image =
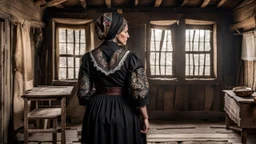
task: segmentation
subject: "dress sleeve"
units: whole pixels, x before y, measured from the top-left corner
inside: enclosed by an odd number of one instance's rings
[[[92,86],[92,82],[90,78],[90,68],[89,64],[90,60],[89,52],[82,57],[82,64],[80,66],[78,80],[78,90],[77,95],[79,100],[79,104],[85,106],[87,105],[90,99],[91,95]]]
[[[130,58],[130,70],[131,72],[129,84],[130,86],[130,91],[133,98],[136,106],[139,107],[147,105],[149,103],[148,96],[149,85],[146,74],[144,69],[143,64],[139,58],[134,54],[132,54]]]

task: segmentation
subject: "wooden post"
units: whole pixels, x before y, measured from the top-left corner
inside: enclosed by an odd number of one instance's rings
[[[247,134],[247,129],[246,128],[242,128],[241,135],[241,142],[242,144],[246,144]]]
[[[65,134],[65,128],[66,124],[65,126],[66,122],[66,96],[64,96],[61,100],[61,144],[65,144],[66,142],[65,137],[66,139]]]
[[[28,144],[28,98],[24,98],[24,144]]]

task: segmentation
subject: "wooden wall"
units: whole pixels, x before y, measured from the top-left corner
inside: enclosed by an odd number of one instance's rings
[[[147,44],[146,40],[148,36],[147,34],[148,26],[150,20],[180,20],[177,30],[177,37],[180,37],[176,41],[179,49],[185,49],[185,40],[184,36],[185,24],[185,19],[206,20],[211,21],[215,21],[217,25],[217,78],[208,80],[189,80],[184,78],[185,68],[180,67],[176,79],[163,80],[159,79],[153,79],[149,78],[150,88],[150,103],[148,107],[150,117],[153,119],[186,119],[188,118],[193,119],[197,118],[202,119],[202,118],[213,119],[224,116],[223,107],[223,95],[222,90],[235,85],[236,77],[237,73],[236,72],[238,66],[239,60],[237,56],[240,51],[238,45],[233,41],[237,41],[237,37],[235,37],[230,30],[230,26],[232,23],[232,13],[213,10],[202,10],[197,9],[193,10],[179,10],[175,11],[171,10],[145,11],[137,12],[131,11],[123,12],[124,17],[127,19],[129,27],[130,38],[127,45],[128,49],[134,52],[146,63],[146,52]],[[56,11],[53,9],[45,13],[44,18],[49,20],[54,17],[81,18],[95,19],[101,15],[102,11],[78,11],[80,12],[72,11],[68,11],[60,10]],[[183,59],[179,57],[177,66],[178,65],[185,62],[184,55]],[[179,54],[179,56],[183,55],[185,51]]]
[[[8,143],[6,142],[12,143],[11,140],[15,139],[13,128],[12,114],[13,90],[13,78],[14,76],[12,64],[13,64],[13,26],[16,24],[21,24],[27,21],[41,21],[41,13],[39,8],[37,8],[33,5],[33,1],[29,0],[0,0],[0,143]]]

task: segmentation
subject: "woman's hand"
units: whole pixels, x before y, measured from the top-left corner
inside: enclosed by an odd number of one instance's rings
[[[149,122],[147,118],[145,120],[144,118],[141,128],[141,132],[143,133],[147,133],[149,129]]]

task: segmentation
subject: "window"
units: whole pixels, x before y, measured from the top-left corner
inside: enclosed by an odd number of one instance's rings
[[[212,26],[197,26],[187,25],[186,34],[186,39],[185,37],[186,42],[185,47],[185,57],[186,61],[185,68],[186,66],[186,71],[185,73],[186,77],[212,77],[212,65],[213,61],[212,59],[213,55],[212,38]]]
[[[58,70],[58,75],[57,79],[61,80],[64,79],[77,79],[78,77],[78,72],[80,64],[80,60],[84,53],[85,53],[86,47],[86,36],[85,29],[83,28],[78,29],[62,28],[58,28],[57,31],[57,37],[56,41],[58,49],[57,53],[59,54],[59,57],[57,57],[58,64],[57,65],[59,69]]]
[[[168,77],[173,76],[173,55],[172,36],[172,31],[169,29],[165,29],[151,28],[151,35],[150,44],[149,57],[150,71],[150,75],[153,77],[162,76],[160,77],[170,76]]]

